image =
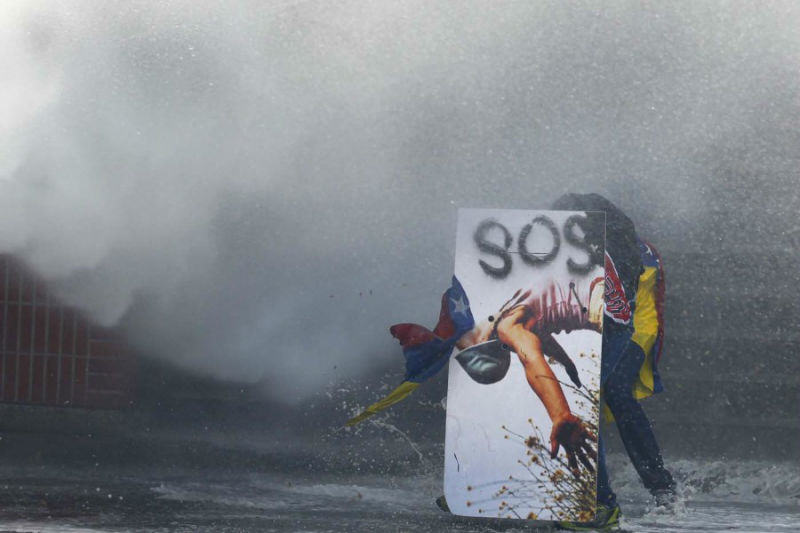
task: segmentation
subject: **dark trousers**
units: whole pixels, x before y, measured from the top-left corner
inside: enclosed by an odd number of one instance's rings
[[[662,456],[651,425],[642,407],[633,396],[633,386],[645,357],[643,350],[635,343],[631,341],[629,333],[605,336],[603,341],[604,365],[601,378],[604,394],[603,398],[613,414],[623,443],[630,459],[645,487],[652,493],[657,491],[674,489],[674,481],[670,473],[664,468]],[[598,502],[607,506],[613,506],[616,502],[616,497],[610,486],[605,461],[605,451],[601,432],[601,436],[598,443]],[[606,359],[612,363],[606,367]]]

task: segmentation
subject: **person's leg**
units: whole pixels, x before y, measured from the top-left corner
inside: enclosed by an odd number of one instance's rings
[[[621,439],[632,462],[646,488],[652,493],[674,490],[675,484],[671,474],[665,469],[659,447],[649,421],[642,407],[633,396],[633,385],[644,358],[644,352],[635,342],[627,342],[614,369],[610,372],[605,381],[604,390],[605,394],[604,398],[616,420]]]
[[[604,442],[601,431],[598,437],[598,450],[597,473],[597,497],[598,503],[610,508],[615,506],[617,502],[615,494],[611,488],[606,467],[606,458]]]

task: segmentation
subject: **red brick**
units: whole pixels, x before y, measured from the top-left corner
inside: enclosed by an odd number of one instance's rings
[[[0,254],[0,304],[5,300],[5,279],[8,260],[6,256]]]
[[[46,375],[45,398],[48,404],[53,404],[57,403],[57,387],[58,357],[50,355],[46,357]]]
[[[28,401],[30,389],[29,384],[30,376],[31,357],[26,354],[20,354],[19,359],[19,364],[17,368],[16,388],[15,401]]]
[[[73,377],[74,394],[73,398],[73,402],[77,404],[84,404],[87,386],[86,379],[87,363],[85,359],[81,357],[75,357],[75,374]]]
[[[45,378],[44,374],[45,366],[45,357],[38,355],[33,357],[33,372],[31,401],[35,403],[43,403],[45,400]]]
[[[19,282],[20,272],[18,267],[11,262],[8,267],[8,283],[9,281],[8,289],[7,300],[11,302],[17,302],[19,298]]]
[[[125,356],[127,352],[126,346],[118,342],[112,341],[90,341],[90,354],[92,358],[120,358]]]
[[[61,366],[60,368],[61,374],[59,383],[60,391],[58,399],[58,403],[61,405],[72,403],[73,399],[72,383],[73,379],[73,366],[74,358],[71,356],[61,356]]]
[[[31,343],[33,327],[33,308],[28,305],[24,305],[21,307],[19,347],[20,353],[30,353],[32,347]]]
[[[89,373],[88,391],[92,392],[101,391],[114,391],[123,392],[127,391],[129,384],[129,376],[117,373]]]
[[[123,338],[120,333],[116,330],[96,325],[90,325],[90,331],[89,335],[91,340],[105,340],[123,342]]]
[[[7,311],[7,323],[4,348],[6,352],[16,353],[18,351],[18,347],[17,343],[18,337],[19,320],[20,316],[19,310],[19,306],[15,304],[9,304]]]
[[[93,357],[89,359],[89,373],[116,373],[121,371],[123,366],[120,360],[113,358],[109,358],[99,359]]]
[[[34,289],[34,280],[28,273],[23,273],[20,286],[21,290],[22,302],[25,303],[31,303],[33,299]]]
[[[62,308],[58,307],[52,307],[48,310],[49,318],[49,332],[47,352],[51,354],[58,354],[61,338],[61,332]]]
[[[68,308],[64,308],[63,313],[63,332],[61,346],[61,354],[74,354],[75,328],[75,311]]]
[[[2,399],[5,401],[14,401],[15,397],[14,381],[16,374],[16,365],[17,355],[6,353],[3,359],[3,392]]]
[[[46,307],[42,306],[34,308],[34,342],[33,351],[37,354],[45,354],[47,349],[46,343],[47,325],[47,319],[48,311]]]
[[[82,317],[78,317],[76,325],[76,354],[79,355],[84,356],[88,354],[88,324]]]

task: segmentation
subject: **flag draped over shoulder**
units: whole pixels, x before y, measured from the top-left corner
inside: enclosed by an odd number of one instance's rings
[[[443,293],[439,320],[433,332],[418,324],[409,323],[397,324],[390,328],[390,332],[401,343],[406,361],[406,372],[404,381],[387,396],[368,407],[361,413],[347,422],[346,426],[352,426],[402,400],[415,390],[419,385],[442,369],[447,362],[454,347],[459,338],[474,327],[474,321],[467,296],[458,280],[454,275],[451,287]]]
[[[663,350],[664,328],[664,309],[665,281],[663,265],[660,255],[653,245],[646,241],[639,240],[643,266],[643,272],[639,280],[639,290],[637,294],[636,313],[642,315],[641,320],[634,316],[635,329],[633,340],[642,346],[645,353],[645,359],[640,370],[639,379],[634,388],[634,396],[638,399],[663,391],[663,387],[657,366]],[[639,329],[650,334],[646,336],[647,342],[640,342]]]

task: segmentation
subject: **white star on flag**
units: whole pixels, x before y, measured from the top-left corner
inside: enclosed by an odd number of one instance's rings
[[[469,308],[464,300],[464,296],[465,295],[461,294],[458,299],[452,299],[451,301],[453,304],[453,310],[454,314],[462,314]]]

